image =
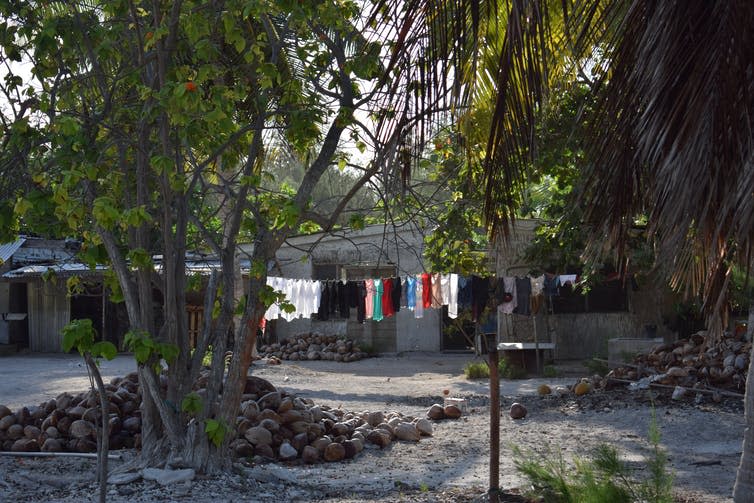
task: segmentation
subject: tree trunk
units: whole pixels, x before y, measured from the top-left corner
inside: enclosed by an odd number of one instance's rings
[[[745,414],[745,426],[742,453],[733,492],[733,496],[735,503],[754,503],[754,389],[754,364],[751,363],[754,356],[754,348],[753,346],[747,374],[745,396],[744,400]],[[749,320],[754,314],[754,303],[749,308]]]
[[[91,354],[87,352],[84,357],[90,372],[94,379],[99,397],[101,410],[100,418],[101,422],[98,434],[97,454],[98,458],[97,475],[99,487],[99,503],[105,503],[107,498],[108,455],[109,451],[109,417],[108,413],[109,407],[105,386],[98,367]]]

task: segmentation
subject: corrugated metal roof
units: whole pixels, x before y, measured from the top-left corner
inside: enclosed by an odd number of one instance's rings
[[[23,244],[27,240],[24,238],[18,238],[15,242],[0,244],[0,265],[10,259]]]
[[[31,265],[10,271],[1,276],[5,279],[14,279],[21,278],[40,277],[49,271],[55,274],[64,276],[75,275],[82,275],[93,274],[107,270],[106,266],[97,266],[94,270],[90,269],[87,265],[79,263],[67,263],[63,264],[43,265]]]

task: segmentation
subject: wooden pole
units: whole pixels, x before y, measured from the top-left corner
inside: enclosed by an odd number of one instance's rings
[[[500,397],[498,367],[499,356],[496,341],[488,341],[488,352],[490,376],[490,462],[489,485],[489,503],[498,503],[500,490],[499,485],[500,430]]]

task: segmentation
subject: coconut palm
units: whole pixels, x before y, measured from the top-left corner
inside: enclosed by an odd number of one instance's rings
[[[407,4],[415,16],[417,37],[424,33],[434,61],[441,63],[450,79],[460,129],[481,127],[487,139],[483,150],[475,153],[484,167],[487,223],[492,232],[506,235],[537,152],[534,130],[538,112],[548,98],[548,89],[571,79],[588,79],[595,91],[596,104],[587,141],[591,163],[587,168],[584,186],[578,197],[591,238],[591,251],[609,248],[619,256],[635,217],[643,212],[647,218],[649,235],[656,247],[658,264],[670,272],[670,284],[691,294],[702,294],[712,336],[723,333],[728,288],[733,265],[750,266],[754,225],[754,35],[754,4],[746,0],[713,1],[599,0],[420,0],[397,2],[385,0],[378,4]],[[747,388],[746,406],[747,430],[734,494],[735,502],[754,501],[754,393]],[[749,366],[749,382],[754,382],[754,366]],[[487,111],[487,119],[479,120],[478,111]]]

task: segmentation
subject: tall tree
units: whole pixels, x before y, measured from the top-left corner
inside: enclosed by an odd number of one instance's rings
[[[380,11],[381,23],[361,12],[359,3],[348,0],[173,1],[101,0],[58,2],[20,1],[0,3],[0,56],[9,73],[4,82],[28,100],[15,103],[15,115],[4,124],[3,141],[19,148],[3,150],[3,167],[22,159],[41,192],[51,195],[60,230],[85,237],[82,258],[91,263],[108,261],[112,272],[110,285],[125,303],[131,329],[126,342],[136,355],[143,396],[141,466],[179,462],[210,473],[227,465],[229,432],[234,427],[253,349],[254,331],[268,305],[283,298],[266,286],[267,266],[284,239],[312,220],[328,231],[362,184],[400,165],[395,151],[416,119],[410,63],[417,41],[406,38],[407,9]],[[205,323],[194,352],[190,353],[186,317],[186,250],[210,247],[223,262],[219,274],[211,275],[205,301]],[[375,158],[351,168],[359,175],[349,178],[350,188],[340,195],[338,205],[321,215],[309,200],[325,173],[339,169],[339,147],[347,139],[358,148],[370,147]],[[281,146],[303,160],[306,168],[297,187],[268,186],[265,159],[270,149]],[[235,303],[237,242],[242,232],[254,241],[246,303]],[[191,393],[208,346],[215,350],[205,395]],[[15,203],[15,217],[28,222],[38,209],[23,190]],[[230,338],[234,351],[227,374],[222,360],[236,309],[243,313]],[[168,363],[165,388],[158,375],[161,360]],[[31,68],[28,76],[16,68],[16,62]]]
[[[754,5],[744,0],[725,1],[575,0],[552,2],[545,0],[464,0],[422,2],[437,9],[424,11],[422,28],[435,34],[447,62],[460,82],[455,96],[465,108],[491,96],[495,101],[484,157],[487,225],[495,232],[507,233],[539,147],[534,134],[538,111],[547,100],[553,84],[579,76],[594,80],[597,100],[586,143],[591,160],[586,186],[579,199],[591,235],[587,242],[593,251],[609,250],[619,256],[624,253],[630,228],[638,213],[647,213],[649,236],[657,246],[657,262],[670,272],[669,279],[676,288],[702,296],[711,334],[719,336],[723,329],[732,268],[736,263],[748,270],[751,264],[751,239],[754,234],[754,137],[751,126],[754,115],[754,41]],[[734,495],[736,502],[754,501],[754,391],[748,385],[746,401],[747,430]],[[754,366],[750,366],[748,383],[754,382]]]

